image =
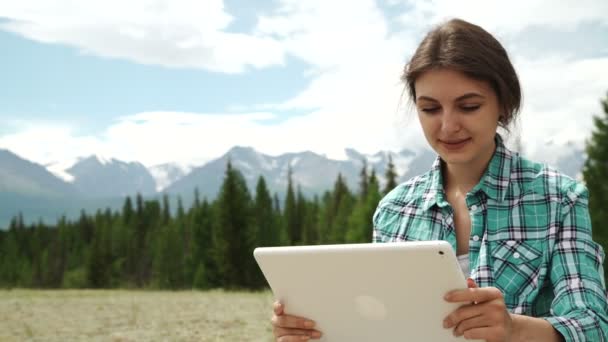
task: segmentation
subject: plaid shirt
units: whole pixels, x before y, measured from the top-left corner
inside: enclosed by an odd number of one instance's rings
[[[511,313],[544,318],[569,341],[608,341],[608,301],[602,267],[605,251],[592,240],[590,217],[588,211],[588,193],[583,185],[547,166],[532,162],[508,150],[497,134],[495,152],[481,181],[465,196],[471,219],[471,231],[469,243],[469,257],[471,276],[480,287],[495,286],[503,292],[507,308]],[[430,171],[398,186],[381,200],[374,215],[373,242],[382,242],[422,240],[447,240],[456,251],[456,240],[453,209],[446,199],[442,184],[441,161],[437,158]]]

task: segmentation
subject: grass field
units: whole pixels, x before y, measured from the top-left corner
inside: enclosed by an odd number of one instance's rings
[[[0,341],[272,341],[269,319],[271,314],[272,295],[268,292],[254,293],[213,291],[209,292],[184,291],[168,292],[118,290],[0,290]]]

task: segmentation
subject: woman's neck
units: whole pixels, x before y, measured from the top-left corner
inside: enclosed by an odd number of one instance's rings
[[[495,142],[490,149],[486,152],[474,159],[469,163],[449,163],[444,163],[442,168],[444,181],[444,189],[446,193],[458,193],[465,195],[478,184],[488,165],[494,153],[496,147]]]

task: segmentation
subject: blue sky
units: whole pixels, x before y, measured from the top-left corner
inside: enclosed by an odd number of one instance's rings
[[[310,150],[340,159],[346,146],[370,153],[380,150],[426,147],[417,124],[400,99],[399,76],[404,63],[426,31],[436,23],[454,16],[477,23],[496,35],[506,47],[521,78],[525,99],[520,129],[527,152],[533,156],[547,156],[546,141],[583,143],[590,131],[592,114],[600,112],[598,100],[608,92],[608,5],[607,1],[515,2],[368,0],[334,1],[265,0],[261,1],[222,0],[194,1],[92,1],[85,4],[61,0],[50,2],[26,1],[0,4],[0,75],[0,146],[37,162],[61,169],[79,157],[94,154],[152,165],[168,162],[198,164],[219,156],[234,145],[247,145],[269,154]]]

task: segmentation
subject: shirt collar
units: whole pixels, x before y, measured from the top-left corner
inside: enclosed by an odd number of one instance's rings
[[[495,139],[496,145],[496,149],[480,181],[469,193],[483,192],[488,197],[500,202],[504,200],[510,183],[511,166],[513,157],[511,151],[506,148],[500,135],[496,134]],[[441,207],[448,206],[443,187],[443,179],[441,170],[442,160],[438,155],[433,164],[429,173],[429,185],[428,190],[425,194],[422,209],[427,210],[435,204]]]

